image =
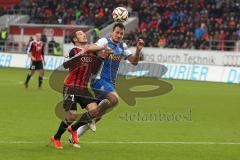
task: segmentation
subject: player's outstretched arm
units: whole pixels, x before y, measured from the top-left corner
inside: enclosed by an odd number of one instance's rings
[[[86,51],[91,52],[95,52],[103,50],[110,51],[112,50],[108,47],[106,46],[108,45],[103,46],[99,46],[95,44],[89,44],[91,45],[87,45],[85,48]]]
[[[130,56],[127,58],[131,63],[131,64],[136,65],[137,65],[140,58],[142,48],[144,47],[144,41],[141,39],[139,39],[137,43],[136,50],[135,54]]]

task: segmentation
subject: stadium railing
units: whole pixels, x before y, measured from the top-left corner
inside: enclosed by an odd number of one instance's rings
[[[239,52],[240,50],[240,41],[228,40],[212,40],[214,39],[206,41],[201,44],[200,49],[205,49],[206,47],[204,46],[207,46],[208,50],[212,50],[227,51],[234,51]]]
[[[23,9],[7,9],[2,12],[2,14],[13,15],[11,14],[19,15],[17,14],[22,15],[27,15],[25,14],[30,15],[31,14],[32,8],[27,8]]]

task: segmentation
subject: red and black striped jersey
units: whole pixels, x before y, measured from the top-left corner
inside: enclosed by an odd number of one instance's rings
[[[37,60],[35,61],[41,61],[43,60],[44,52],[44,45],[42,41],[31,41],[28,47],[27,52],[29,54]]]
[[[85,52],[83,48],[74,47],[69,53],[69,57],[70,59],[68,63],[72,63],[70,65],[68,64],[69,73],[64,82],[64,85],[70,87],[87,88],[88,84],[93,76],[96,75],[101,67],[102,61],[102,59],[92,53]]]

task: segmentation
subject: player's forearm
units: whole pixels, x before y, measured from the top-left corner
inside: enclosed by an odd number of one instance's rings
[[[128,58],[128,59],[131,63],[133,65],[137,65],[139,61],[141,54],[141,50],[137,49],[136,48],[136,53]]]
[[[137,43],[136,52],[134,55],[129,58],[129,60],[133,65],[137,65],[141,55],[141,51],[144,45],[144,41],[141,39],[139,39]]]
[[[88,45],[87,50],[87,51],[92,52],[100,51],[104,49],[105,49],[105,47],[99,46],[95,44],[90,44],[92,45]]]

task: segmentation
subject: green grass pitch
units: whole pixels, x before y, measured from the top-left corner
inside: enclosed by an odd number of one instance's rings
[[[59,160],[94,159],[110,160],[114,159],[145,160],[153,159],[172,160],[236,160],[240,159],[240,86],[231,84],[169,80],[167,81],[172,84],[174,88],[170,93],[158,97],[150,98],[138,98],[136,106],[130,107],[121,100],[118,107],[110,113],[98,124],[96,133],[89,132],[80,138],[81,145],[80,149],[72,148],[67,142],[68,132],[62,137],[64,150],[57,150],[51,146],[46,146],[50,141],[50,137],[57,129],[59,122],[54,113],[54,108],[57,103],[62,100],[62,95],[51,89],[48,84],[48,79],[51,72],[45,72],[46,80],[44,81],[43,88],[39,90],[37,87],[37,75],[30,81],[29,88],[25,89],[22,84],[26,77],[27,70],[21,69],[14,69],[0,68],[0,138],[0,160],[51,160],[55,159]],[[162,119],[145,121],[144,118],[139,120],[135,117],[138,113],[144,115],[151,113],[158,114],[159,112],[168,115],[187,115],[192,117],[184,120],[168,119],[166,117]],[[123,117],[127,114],[132,117]]]

